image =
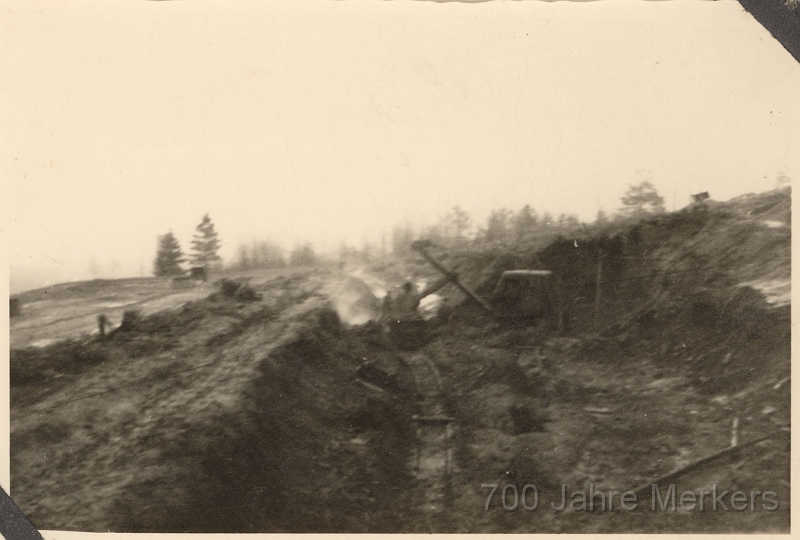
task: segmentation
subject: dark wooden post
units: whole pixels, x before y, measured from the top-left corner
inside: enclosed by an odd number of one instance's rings
[[[594,327],[596,331],[599,329],[599,324],[601,307],[602,287],[601,288],[602,280],[603,254],[599,247],[597,251],[598,255],[598,258],[596,280],[596,288],[594,312]]]
[[[103,313],[97,317],[100,339],[104,339],[106,334],[105,332],[106,326],[109,322],[107,317]]]

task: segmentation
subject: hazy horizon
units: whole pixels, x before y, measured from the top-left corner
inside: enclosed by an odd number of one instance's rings
[[[780,175],[793,178],[800,174],[800,65],[735,0],[607,1],[589,3],[507,2],[482,3],[281,1],[268,4],[248,1],[225,5],[206,0],[187,2],[127,1],[111,6],[86,0],[63,5],[53,0],[37,0],[23,4],[6,2],[0,16],[0,47],[15,54],[0,58],[0,69],[7,74],[0,109],[7,130],[2,171],[6,180],[4,237],[14,292],[58,281],[151,275],[157,236],[172,230],[186,253],[200,217],[208,211],[224,244],[220,254],[230,262],[239,243],[260,239],[278,241],[286,248],[307,240],[322,252],[378,240],[396,224],[430,225],[456,204],[468,211],[478,227],[493,209],[531,206],[541,213],[571,213],[590,223],[600,209],[613,214],[628,184],[651,178],[671,211],[687,205],[690,194],[708,190],[715,201],[775,188]]]
[[[54,273],[52,269],[36,266],[10,265],[10,290],[12,294],[18,294],[25,291],[60,283],[98,279],[117,279],[153,277],[153,269],[157,248],[157,239],[154,240],[149,259],[143,258],[141,267],[136,270],[124,267],[115,260],[107,261],[90,260],[87,267],[71,275]],[[241,243],[248,246],[255,242],[265,240],[276,244],[284,249],[287,258],[292,247],[281,242],[279,238],[253,238],[243,239],[236,245],[237,249]],[[191,255],[190,242],[192,238],[188,237],[180,244],[186,260],[183,266],[188,268]],[[474,238],[480,229],[485,226],[485,219],[476,223],[472,215],[473,221],[467,234],[467,238]],[[338,257],[337,246],[325,246],[317,253],[326,257]],[[236,263],[237,259],[233,254],[222,261],[226,267]],[[391,251],[391,231],[385,231],[386,248]],[[364,243],[346,244],[357,249],[363,248]],[[419,236],[424,232],[415,227],[415,233]],[[687,202],[674,210],[678,210],[690,204]],[[767,191],[786,186],[775,186]],[[595,220],[582,221],[587,224]],[[609,212],[609,217],[613,217],[613,212]],[[735,198],[745,194],[738,194]],[[668,212],[673,210],[667,207]]]

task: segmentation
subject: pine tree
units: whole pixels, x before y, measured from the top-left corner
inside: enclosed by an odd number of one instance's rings
[[[637,184],[629,186],[629,188],[621,199],[623,205],[622,212],[626,216],[639,217],[652,213],[661,213],[665,211],[664,202],[664,198],[659,195],[654,185],[648,179]]]
[[[201,223],[196,227],[196,231],[192,241],[192,263],[196,266],[207,268],[222,260],[217,254],[217,252],[221,244],[219,240],[213,224],[208,214],[204,214]]]
[[[182,275],[184,272],[180,265],[185,260],[178,241],[171,231],[164,235],[158,237],[158,250],[154,265],[154,276],[171,276]]]
[[[459,239],[465,236],[471,225],[470,215],[457,204],[452,209],[445,218],[446,236]]]
[[[292,267],[303,266],[312,266],[316,264],[316,255],[310,243],[296,246],[290,255],[290,264]]]
[[[252,266],[252,260],[250,252],[247,246],[243,244],[239,244],[237,255],[239,260],[235,263],[235,267],[240,270],[249,270]]]
[[[268,240],[262,240],[258,241],[253,241],[251,248],[251,262],[254,268],[282,268],[286,266],[286,261],[284,255],[284,250],[277,244]]]
[[[535,210],[530,207],[530,205],[525,205],[513,219],[513,226],[515,238],[516,241],[521,241],[532,232],[533,232],[537,225],[538,220],[538,216]]]
[[[487,225],[483,235],[486,242],[503,242],[508,239],[509,227],[509,223],[513,214],[510,210],[505,208],[498,210],[492,211],[487,221]]]

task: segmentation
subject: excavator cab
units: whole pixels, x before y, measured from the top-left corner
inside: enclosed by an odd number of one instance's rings
[[[553,273],[548,270],[511,270],[503,272],[491,297],[491,303],[498,316],[502,319],[512,323],[526,323],[539,320],[551,323],[563,331],[566,321],[562,312],[554,281]]]

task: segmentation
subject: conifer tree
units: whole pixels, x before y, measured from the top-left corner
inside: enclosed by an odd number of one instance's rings
[[[513,219],[513,225],[515,240],[517,241],[521,241],[534,231],[537,226],[538,216],[535,210],[530,207],[530,205],[525,205]]]
[[[157,255],[154,264],[154,275],[159,276],[174,276],[184,274],[184,271],[180,265],[185,260],[178,241],[170,230],[167,234],[159,236]]]
[[[301,266],[312,266],[316,264],[316,255],[310,243],[305,243],[305,244],[296,246],[290,254],[290,265],[294,267]]]
[[[208,214],[204,214],[201,223],[196,227],[196,231],[192,241],[192,264],[199,267],[207,268],[213,266],[222,259],[216,254],[221,244],[218,238],[215,228]]]
[[[640,217],[652,213],[663,213],[665,210],[663,197],[659,195],[654,185],[648,179],[637,184],[629,186],[629,188],[621,199],[623,206],[622,211],[623,215],[635,217]]]

